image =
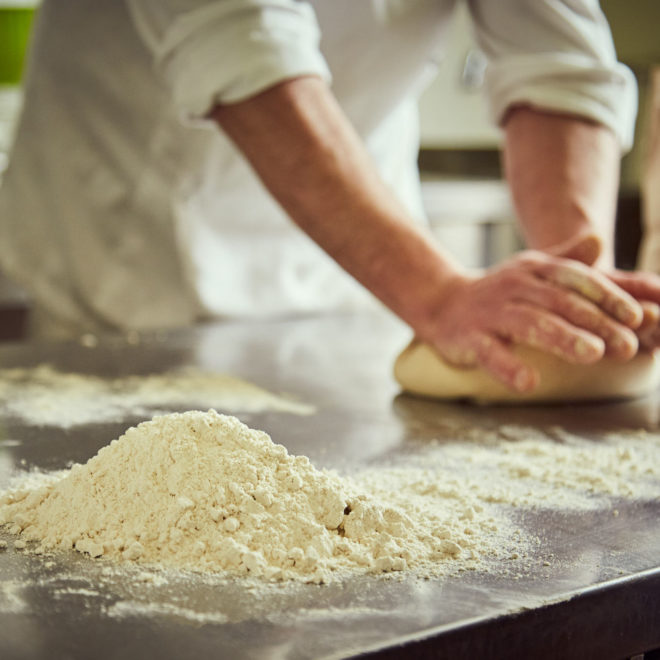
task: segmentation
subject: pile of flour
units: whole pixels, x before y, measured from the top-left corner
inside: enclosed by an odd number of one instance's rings
[[[316,469],[305,456],[293,456],[262,432],[250,429],[235,418],[212,411],[167,414],[131,428],[83,465],[77,465],[41,486],[11,490],[0,497],[0,522],[24,540],[37,542],[36,552],[72,548],[95,557],[201,571],[221,571],[270,579],[300,579],[324,583],[347,571],[380,572],[435,566],[435,571],[454,560],[477,560],[480,554],[507,550],[498,530],[509,537],[510,531],[498,526],[476,502],[471,507],[467,498],[449,499],[447,507],[413,498],[397,502],[388,501],[386,489],[367,488],[329,472]]]

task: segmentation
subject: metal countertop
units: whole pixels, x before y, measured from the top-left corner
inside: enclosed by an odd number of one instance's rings
[[[515,658],[624,658],[660,647],[660,501],[616,501],[619,515],[613,518],[610,507],[584,512],[520,509],[518,524],[540,536],[542,542],[530,566],[518,576],[472,572],[456,577],[424,580],[410,576],[389,580],[361,577],[338,584],[270,586],[267,590],[249,589],[238,579],[219,584],[202,577],[183,577],[163,583],[144,581],[139,570],[108,574],[106,564],[72,553],[46,557],[21,554],[9,547],[0,557],[0,659],[81,658],[311,658],[340,657],[372,653],[380,657]],[[394,356],[407,343],[407,331],[388,317],[341,317],[264,323],[229,323],[146,337],[137,346],[120,339],[101,340],[94,348],[76,344],[10,344],[0,347],[0,368],[35,366],[47,362],[60,369],[108,377],[159,372],[188,365],[241,377],[273,392],[283,392],[314,405],[317,411],[309,417],[280,412],[250,413],[229,410],[251,426],[265,431],[294,454],[307,454],[316,466],[352,471],[357,466],[391,464],[429,439],[450,440],[448,420],[478,428],[494,428],[501,424],[556,425],[593,440],[612,429],[658,431],[660,404],[658,396],[632,402],[576,406],[479,408],[428,401],[400,394],[390,374]],[[5,488],[12,473],[31,468],[62,469],[72,462],[84,462],[141,417],[67,428],[33,426],[6,415],[0,419],[0,488]],[[108,609],[125,602],[144,612],[108,617]]]

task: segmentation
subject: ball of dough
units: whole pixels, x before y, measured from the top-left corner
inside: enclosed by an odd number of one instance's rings
[[[449,365],[432,347],[414,339],[397,358],[394,367],[395,378],[405,391],[415,394],[442,399],[465,399],[480,403],[551,403],[634,398],[650,394],[660,386],[660,360],[657,353],[639,353],[632,359],[626,362],[605,357],[593,365],[571,364],[553,355],[522,346],[516,346],[515,353],[524,361],[537,369],[540,375],[540,382],[534,391],[526,393],[518,393],[509,389],[480,368],[460,368]]]

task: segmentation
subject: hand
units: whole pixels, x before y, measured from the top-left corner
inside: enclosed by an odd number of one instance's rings
[[[523,344],[554,354],[572,363],[591,364],[607,354],[620,359],[630,359],[638,350],[638,339],[633,329],[640,327],[643,320],[642,306],[604,274],[577,261],[535,251],[522,252],[481,276],[457,275],[450,292],[440,304],[428,332],[419,333],[421,338],[434,346],[447,361],[458,366],[480,366],[506,385],[521,392],[532,390],[538,382],[539,374],[511,351],[513,343]]]
[[[640,349],[650,351],[660,348],[660,277],[656,274],[638,271],[632,272],[613,269],[603,271],[610,280],[637,300],[643,309],[643,320],[635,331],[637,335]],[[596,263],[601,253],[601,245],[599,239],[592,232],[577,236],[549,251],[556,256],[574,259],[590,266]]]
[[[631,272],[615,270],[605,273],[610,280],[637,300],[643,309],[643,319],[641,323],[636,329],[640,349],[650,351],[660,348],[660,277],[654,274],[645,272]]]

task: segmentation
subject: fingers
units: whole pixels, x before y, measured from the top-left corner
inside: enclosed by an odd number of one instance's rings
[[[646,301],[654,302],[660,304],[660,276],[652,273],[642,272],[629,272],[616,270],[607,274],[608,278],[618,286],[636,299]]]
[[[603,250],[602,242],[598,235],[590,231],[571,238],[560,244],[555,245],[545,251],[558,257],[576,260],[590,266],[594,264],[599,258]]]
[[[513,303],[506,306],[498,328],[500,334],[516,343],[525,344],[533,348],[556,355],[569,362],[580,364],[590,364],[598,360],[605,354],[605,344],[601,338],[572,324],[553,313],[525,304]]]
[[[463,337],[461,345],[453,351],[450,360],[453,363],[464,366],[479,366],[508,387],[520,392],[528,392],[535,388],[539,380],[539,374],[511,351],[513,343],[522,344],[557,355],[561,358],[573,363],[588,364],[596,361],[604,354],[604,343],[600,338],[572,326],[568,323],[550,313],[521,304],[511,304],[506,307],[497,335],[475,331]]]
[[[528,392],[535,388],[539,380],[539,374],[512,352],[511,345],[522,344],[541,351],[553,354],[571,363],[580,364],[591,364],[599,360],[605,353],[605,342],[600,337],[573,325],[555,314],[531,305],[520,303],[510,303],[504,306],[496,333],[474,332],[464,337],[461,348],[452,355],[452,362],[468,366],[479,366],[508,387],[520,392]],[[637,338],[629,329],[635,347],[633,353],[637,351]]]
[[[516,300],[526,302],[542,309],[549,310],[563,318],[573,326],[580,328],[602,339],[605,343],[605,353],[613,357],[625,360],[632,358],[638,349],[638,342],[637,337],[633,331],[617,322],[603,312],[594,304],[571,291],[567,291],[540,280],[532,280],[516,291]],[[564,354],[571,361],[570,351]]]
[[[649,351],[654,350],[660,347],[660,307],[654,302],[643,301],[641,304],[643,309],[644,315],[642,323],[636,332],[638,337],[640,347],[645,350]]]
[[[518,358],[504,342],[496,337],[479,333],[475,333],[466,340],[477,364],[506,386],[521,393],[532,391],[537,385],[539,381],[539,374],[531,367]]]
[[[452,346],[450,352],[445,345],[436,343],[436,348],[449,363],[461,367],[480,367],[507,387],[520,392],[527,392],[533,390],[539,382],[539,376],[535,369],[526,364],[512,352],[510,346],[501,339],[485,332],[474,330],[462,336],[460,341]]]
[[[643,318],[641,324],[636,330],[640,347],[645,350],[653,350],[660,347],[660,277],[656,274],[640,272],[613,271],[607,275],[615,284],[640,301],[643,312]]]
[[[641,306],[631,294],[621,288],[606,276],[596,270],[575,261],[542,256],[535,254],[529,257],[529,264],[531,269],[537,276],[574,292],[593,303],[616,320],[625,325],[632,328],[639,326],[643,318]]]

